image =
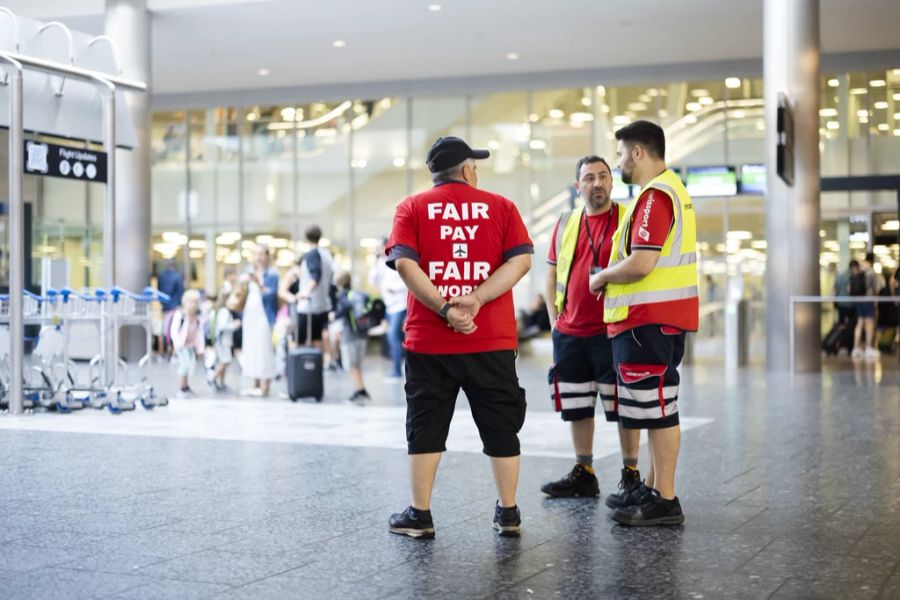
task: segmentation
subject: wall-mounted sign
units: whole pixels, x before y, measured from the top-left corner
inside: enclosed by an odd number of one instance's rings
[[[28,139],[25,143],[25,160],[24,169],[26,173],[103,183],[107,181],[107,153],[35,141]]]
[[[780,178],[789,186],[793,186],[794,178],[794,124],[792,106],[785,94],[779,92],[778,97],[777,120],[777,134],[776,171]]]

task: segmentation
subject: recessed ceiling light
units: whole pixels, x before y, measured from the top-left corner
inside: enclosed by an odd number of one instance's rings
[[[429,4],[428,6],[428,10],[433,12],[437,12],[441,10],[442,6],[439,4]]]
[[[823,117],[835,117],[839,114],[836,108],[820,108],[819,111],[819,115]]]
[[[506,60],[516,60],[519,58],[519,54],[514,52],[510,52],[505,55]]]
[[[725,84],[727,88],[731,89],[735,89],[741,87],[741,79],[736,77],[729,77],[725,79]]]
[[[342,48],[346,46],[346,42],[343,40],[335,40],[332,45],[336,48]]]
[[[885,80],[881,79],[875,79],[877,80],[873,80],[869,81],[869,85],[872,87],[884,87],[886,84]]]
[[[259,68],[257,72],[259,76],[267,76],[270,74],[270,70],[267,68]]]
[[[548,112],[548,116],[555,119],[560,119],[564,117],[565,115],[564,111],[560,110],[561,109],[553,108],[555,109],[550,109]]]
[[[885,101],[876,101],[873,105],[875,109],[887,109],[889,104]]]
[[[866,94],[868,90],[865,88],[852,88],[851,90],[850,88],[850,93],[856,95]]]
[[[828,86],[831,87],[838,87],[840,83],[838,79],[834,78],[828,80]]]

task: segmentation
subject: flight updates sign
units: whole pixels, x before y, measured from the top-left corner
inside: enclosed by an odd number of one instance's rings
[[[107,179],[107,153],[29,140],[25,144],[25,172],[31,174],[42,175],[94,182],[106,183]]]

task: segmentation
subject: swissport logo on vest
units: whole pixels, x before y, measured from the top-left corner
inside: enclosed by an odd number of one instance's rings
[[[459,205],[438,202],[427,204],[427,213],[429,221],[441,221],[438,228],[440,244],[440,254],[446,256],[447,260],[429,261],[427,267],[428,276],[443,297],[448,298],[472,293],[478,283],[487,279],[490,274],[490,263],[485,261],[469,260],[470,256],[478,254],[472,251],[477,246],[476,239],[481,225],[461,223],[488,219],[488,204],[481,202],[463,203]]]

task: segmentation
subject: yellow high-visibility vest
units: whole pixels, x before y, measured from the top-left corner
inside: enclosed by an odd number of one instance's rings
[[[571,267],[573,262],[584,211],[584,207],[579,207],[573,210],[562,213],[557,226],[555,241],[557,263],[556,268],[556,283],[555,304],[558,314],[562,314],[565,303]],[[620,227],[625,213],[617,203],[613,202],[610,209],[618,212],[618,223]]]
[[[632,217],[639,199],[649,188],[658,191],[660,200],[667,199],[673,203],[674,222],[661,251],[657,264],[653,271],[641,280],[631,283],[609,283],[606,288],[604,319],[607,323],[621,322],[628,318],[630,307],[644,304],[659,303],[694,298],[698,298],[698,281],[695,216],[692,201],[679,177],[668,169],[647,183],[628,207],[624,218],[620,223],[613,238],[613,247],[609,267],[627,258],[628,241],[631,237]]]

